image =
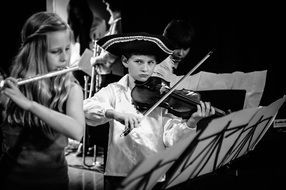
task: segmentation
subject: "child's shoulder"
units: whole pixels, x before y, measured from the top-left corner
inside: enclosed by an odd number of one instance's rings
[[[80,84],[76,82],[72,82],[70,88],[71,91],[78,91],[78,90],[82,91],[83,90]]]
[[[113,82],[109,84],[108,84],[106,88],[108,88],[115,92],[116,94],[120,94],[125,93],[127,92],[127,88],[123,85],[117,82]]]

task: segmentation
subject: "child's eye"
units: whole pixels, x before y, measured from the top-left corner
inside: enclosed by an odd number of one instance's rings
[[[51,53],[54,54],[60,54],[61,52],[61,50],[52,50]]]
[[[64,50],[69,51],[70,49],[70,47],[68,47]]]

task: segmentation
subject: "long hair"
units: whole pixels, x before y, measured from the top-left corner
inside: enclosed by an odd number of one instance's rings
[[[14,59],[11,69],[11,76],[15,78],[27,78],[38,75],[42,75],[48,73],[47,51],[48,51],[47,42],[47,33],[66,30],[70,31],[70,38],[73,38],[72,32],[68,25],[55,13],[43,12],[39,12],[28,18],[23,27],[21,33],[22,45]],[[54,110],[65,112],[65,105],[72,83],[74,79],[71,72],[46,79],[36,81],[23,85],[19,87],[21,91],[27,98]],[[45,123],[29,111],[24,110],[17,106],[14,102],[10,100],[7,106],[6,117],[6,121],[11,124],[15,124],[25,126],[35,127],[39,126],[48,129]]]

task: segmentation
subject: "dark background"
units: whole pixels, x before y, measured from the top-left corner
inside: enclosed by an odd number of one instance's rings
[[[263,70],[267,70],[267,79],[264,94],[261,101],[261,105],[267,105],[280,98],[286,93],[284,81],[285,69],[283,68],[285,47],[284,40],[285,33],[283,31],[285,23],[284,14],[282,10],[282,5],[273,1],[267,3],[255,2],[233,1],[230,3],[214,3],[210,1],[206,1],[178,0],[174,1],[152,0],[137,1],[133,0],[125,0],[121,2],[123,6],[122,12],[123,32],[135,32],[143,31],[153,33],[161,34],[167,23],[173,18],[186,18],[190,20],[194,26],[196,31],[196,40],[191,50],[188,60],[188,64],[184,63],[181,66],[182,74],[186,74],[189,70],[211,50],[215,53],[195,72],[203,71],[219,73],[239,71],[247,72]],[[12,59],[20,45],[20,30],[26,19],[32,14],[37,11],[46,10],[46,0],[31,0],[27,1],[7,1],[1,11],[2,25],[1,30],[2,34],[1,67],[8,71]],[[286,118],[285,106],[284,105],[278,114],[277,118]]]
[[[267,80],[263,96],[261,101],[261,105],[267,105],[271,103],[286,94],[285,81],[285,51],[284,28],[285,22],[282,3],[278,4],[274,1],[250,3],[241,1],[228,3],[222,3],[218,4],[205,1],[181,0],[172,1],[154,0],[144,0],[140,1],[122,0],[124,6],[123,13],[123,32],[129,32],[142,31],[161,34],[165,26],[172,18],[181,17],[190,19],[195,27],[196,31],[196,42],[190,53],[189,64],[184,64],[183,67],[186,73],[204,56],[212,49],[214,53],[196,72],[203,71],[219,73],[239,71],[247,72],[267,70]],[[210,174],[210,178],[194,180],[190,186],[194,189],[208,189],[212,188],[229,189],[229,188],[238,189],[277,188],[284,184],[285,176],[285,147],[285,131],[272,128],[266,134],[253,152],[244,157],[245,160],[238,164],[239,177],[232,177],[235,175],[228,175],[227,172]],[[46,0],[31,0],[27,1],[7,1],[2,7],[1,16],[2,20],[1,33],[1,67],[8,71],[12,59],[20,45],[20,31],[22,26],[27,18],[37,11],[46,10]],[[286,118],[285,104],[278,113],[277,118]]]

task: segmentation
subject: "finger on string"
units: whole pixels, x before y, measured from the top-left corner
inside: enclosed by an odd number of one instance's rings
[[[205,103],[201,101],[200,100],[200,104],[203,112],[204,110],[205,112],[206,108]]]
[[[211,107],[211,114],[214,115],[215,113],[215,108],[213,107]]]
[[[202,109],[200,105],[197,105],[197,111],[200,116],[202,113]]]
[[[205,102],[206,109],[206,113],[208,116],[211,112],[211,106],[210,102]]]

